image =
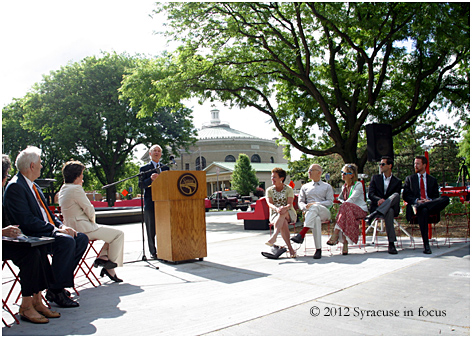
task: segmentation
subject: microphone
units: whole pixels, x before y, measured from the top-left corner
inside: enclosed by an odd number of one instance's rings
[[[175,160],[175,157],[171,155],[169,158],[171,162],[172,166],[173,165],[177,164]]]

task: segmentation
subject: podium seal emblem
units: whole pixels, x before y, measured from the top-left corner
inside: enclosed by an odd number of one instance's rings
[[[196,178],[193,174],[189,173],[184,173],[186,174],[181,175],[178,180],[177,183],[177,187],[180,193],[185,196],[191,196],[195,194],[198,189],[198,182]]]

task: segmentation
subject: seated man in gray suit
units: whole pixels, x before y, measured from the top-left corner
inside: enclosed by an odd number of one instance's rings
[[[390,254],[397,254],[394,242],[396,241],[396,237],[394,227],[394,217],[398,216],[400,209],[400,204],[399,206],[402,181],[392,174],[393,164],[394,164],[393,159],[387,156],[383,156],[380,163],[379,163],[381,174],[373,175],[369,186],[368,195],[371,201],[370,210],[371,214],[367,216],[366,220],[369,225],[376,218],[384,218],[389,243],[388,252]]]
[[[321,237],[321,223],[330,219],[331,216],[329,208],[333,205],[334,197],[332,186],[322,181],[321,182],[322,168],[319,164],[312,164],[308,170],[309,178],[313,181],[303,185],[300,190],[298,201],[299,208],[306,213],[305,215],[304,228],[298,234],[291,238],[292,241],[296,243],[303,243],[305,235],[309,229],[312,229],[313,236],[316,250],[313,259],[320,259],[322,254]]]

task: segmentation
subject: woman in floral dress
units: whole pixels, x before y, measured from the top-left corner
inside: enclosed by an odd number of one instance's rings
[[[297,218],[295,210],[293,206],[294,196],[293,189],[288,185],[284,184],[286,173],[282,168],[275,168],[272,170],[271,179],[273,185],[266,190],[266,195],[268,204],[271,214],[270,221],[274,226],[274,232],[266,244],[270,246],[274,246],[278,235],[280,233],[289,251],[291,257],[295,258],[296,254],[291,245],[290,239],[289,222],[295,222]]]
[[[343,244],[343,248],[342,255],[348,255],[348,243],[357,243],[359,235],[359,222],[367,216],[367,206],[365,199],[364,189],[361,182],[358,181],[358,175],[357,166],[354,164],[346,164],[341,171],[342,177],[345,182],[339,195],[338,200],[342,203],[336,217],[336,223],[333,234],[326,244],[331,245],[336,245],[340,240]]]

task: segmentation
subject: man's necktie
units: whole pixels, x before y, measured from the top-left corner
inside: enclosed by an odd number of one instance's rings
[[[425,186],[424,182],[423,175],[420,175],[420,191],[421,199],[426,199]]]
[[[45,211],[47,216],[50,223],[54,225],[55,224],[42,199],[41,198],[39,193],[35,185],[33,183],[33,189],[35,192],[37,199],[39,202],[41,206],[44,210]]]

